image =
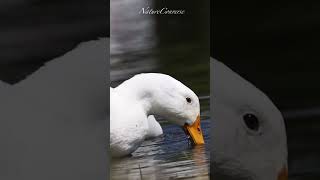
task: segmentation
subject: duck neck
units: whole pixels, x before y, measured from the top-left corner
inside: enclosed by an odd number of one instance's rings
[[[147,116],[150,115],[159,115],[162,113],[154,111],[159,108],[155,108],[156,104],[158,104],[156,100],[156,96],[155,96],[159,89],[157,87],[154,83],[147,80],[142,80],[137,78],[133,78],[124,82],[116,88],[119,93],[122,96],[129,97],[127,98],[133,99],[138,102],[139,105],[140,103],[145,112]]]

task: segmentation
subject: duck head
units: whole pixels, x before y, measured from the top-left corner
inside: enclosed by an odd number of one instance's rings
[[[239,179],[270,180],[285,180],[288,178],[287,167],[287,148],[285,124],[281,113],[267,96],[261,91],[220,62],[216,60],[211,60],[211,67],[213,70],[213,119],[214,123],[212,136],[213,142],[211,150],[212,156],[213,177],[226,180]]]
[[[137,91],[137,96],[139,100],[143,102],[147,115],[158,115],[164,117],[169,121],[173,123],[181,126],[194,144],[204,144],[204,140],[200,124],[200,105],[199,100],[197,96],[192,90],[182,83],[168,75],[157,73],[145,73],[134,76],[131,81],[132,83],[133,81],[137,90],[133,89],[133,91]],[[127,83],[123,83],[124,86]]]

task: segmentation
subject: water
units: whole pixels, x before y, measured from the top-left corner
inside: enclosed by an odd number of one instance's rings
[[[199,96],[205,96],[209,95],[209,76],[210,72],[209,65],[209,20],[209,6],[204,2],[185,2],[183,3],[179,2],[144,0],[113,0],[109,3],[111,8],[110,19],[111,26],[110,33],[110,52],[111,56],[110,60],[111,72],[110,71],[111,86],[115,86],[137,73],[146,72],[159,72],[171,75],[193,89]],[[186,9],[189,15],[183,16],[155,16],[139,14],[139,10],[146,6],[151,6],[156,8],[160,8],[164,6]]]
[[[209,179],[210,166],[209,168],[210,160],[210,151],[209,147],[210,143],[210,126],[209,97],[200,97],[201,111],[201,125],[204,135],[205,145],[193,146],[190,143],[181,127],[176,125],[171,124],[165,119],[160,119],[159,121],[163,130],[163,135],[154,139],[146,140],[132,155],[128,157],[111,160],[111,179],[159,179],[182,178]]]
[[[209,34],[208,21],[209,13],[207,3],[193,2],[195,3],[185,2],[184,3],[165,1],[141,0],[111,0],[111,19],[110,39],[111,45],[110,72],[111,86],[114,87],[123,81],[138,73],[147,72],[156,72],[168,74],[182,82],[193,90],[200,97],[201,111],[201,126],[203,131],[206,144],[202,146],[191,146],[186,136],[181,127],[171,124],[165,119],[159,120],[164,132],[162,136],[155,139],[147,140],[129,157],[111,160],[111,168],[110,170],[112,179],[157,179],[184,178],[209,179],[209,173],[210,155],[209,146],[210,142],[209,135],[210,130],[209,105],[209,76],[210,72],[209,65]],[[143,15],[138,13],[142,7],[150,6],[155,8],[165,6],[169,7],[184,8],[189,14],[185,16],[159,16]]]
[[[164,121],[160,122],[161,125],[164,131],[163,135],[157,138],[151,140],[147,140],[129,157],[118,159],[112,159],[111,164],[111,179],[159,179],[184,178],[209,179],[209,166],[210,162],[209,158],[210,152],[208,144],[210,144],[210,121],[208,117],[202,116],[202,122],[201,124],[203,131],[206,144],[202,146],[192,146],[189,142],[181,127],[175,125],[169,124]]]

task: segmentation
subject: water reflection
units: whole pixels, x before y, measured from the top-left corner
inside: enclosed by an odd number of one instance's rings
[[[143,72],[149,72],[154,70],[159,66],[153,50],[156,43],[156,38],[154,30],[154,20],[152,16],[142,16],[138,14],[139,8],[143,7],[146,5],[151,5],[152,1],[148,0],[131,1],[125,0],[110,0],[111,11],[110,18],[111,22],[110,55],[111,53],[110,61],[111,69],[110,73],[111,85],[117,85],[122,81],[135,74]]]
[[[201,96],[205,96],[209,95],[209,76],[210,72],[208,59],[209,55],[209,7],[207,1],[199,2],[159,1],[146,0],[111,0],[111,37],[111,52],[110,50],[111,58],[110,62],[111,68],[111,85],[115,86],[135,74],[143,72],[159,72],[171,75],[193,89],[195,93]],[[148,6],[159,8],[163,6],[174,7],[178,7],[184,9],[188,12],[186,16],[156,16],[139,14],[139,9]]]
[[[209,149],[205,146],[198,146],[192,147],[187,140],[183,131],[181,128],[175,125],[167,124],[162,124],[164,135],[155,139],[146,141],[129,157],[118,159],[112,159],[111,172],[111,179],[162,179],[195,177],[204,179],[208,179],[209,165]],[[208,119],[202,122],[202,124],[205,141],[208,145],[210,143],[209,134],[210,123]]]

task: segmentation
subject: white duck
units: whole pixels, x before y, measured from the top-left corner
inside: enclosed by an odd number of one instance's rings
[[[177,80],[167,75],[155,73],[138,74],[118,86],[115,88],[110,88],[110,147],[112,156],[117,157],[128,155],[136,150],[146,138],[162,134],[162,130],[159,124],[152,115],[157,115],[165,117],[170,121],[178,125],[183,126],[185,130],[191,137],[192,141],[196,144],[203,144],[204,142],[202,132],[200,126],[200,106],[198,97],[193,91]]]
[[[267,180],[282,180],[287,179],[287,152],[286,133],[284,121],[280,112],[268,97],[261,91],[220,62],[216,60],[211,59],[212,78],[213,88],[213,118],[214,122],[212,134],[212,157],[211,161],[213,170],[213,177],[217,179],[232,180],[238,179]]]

